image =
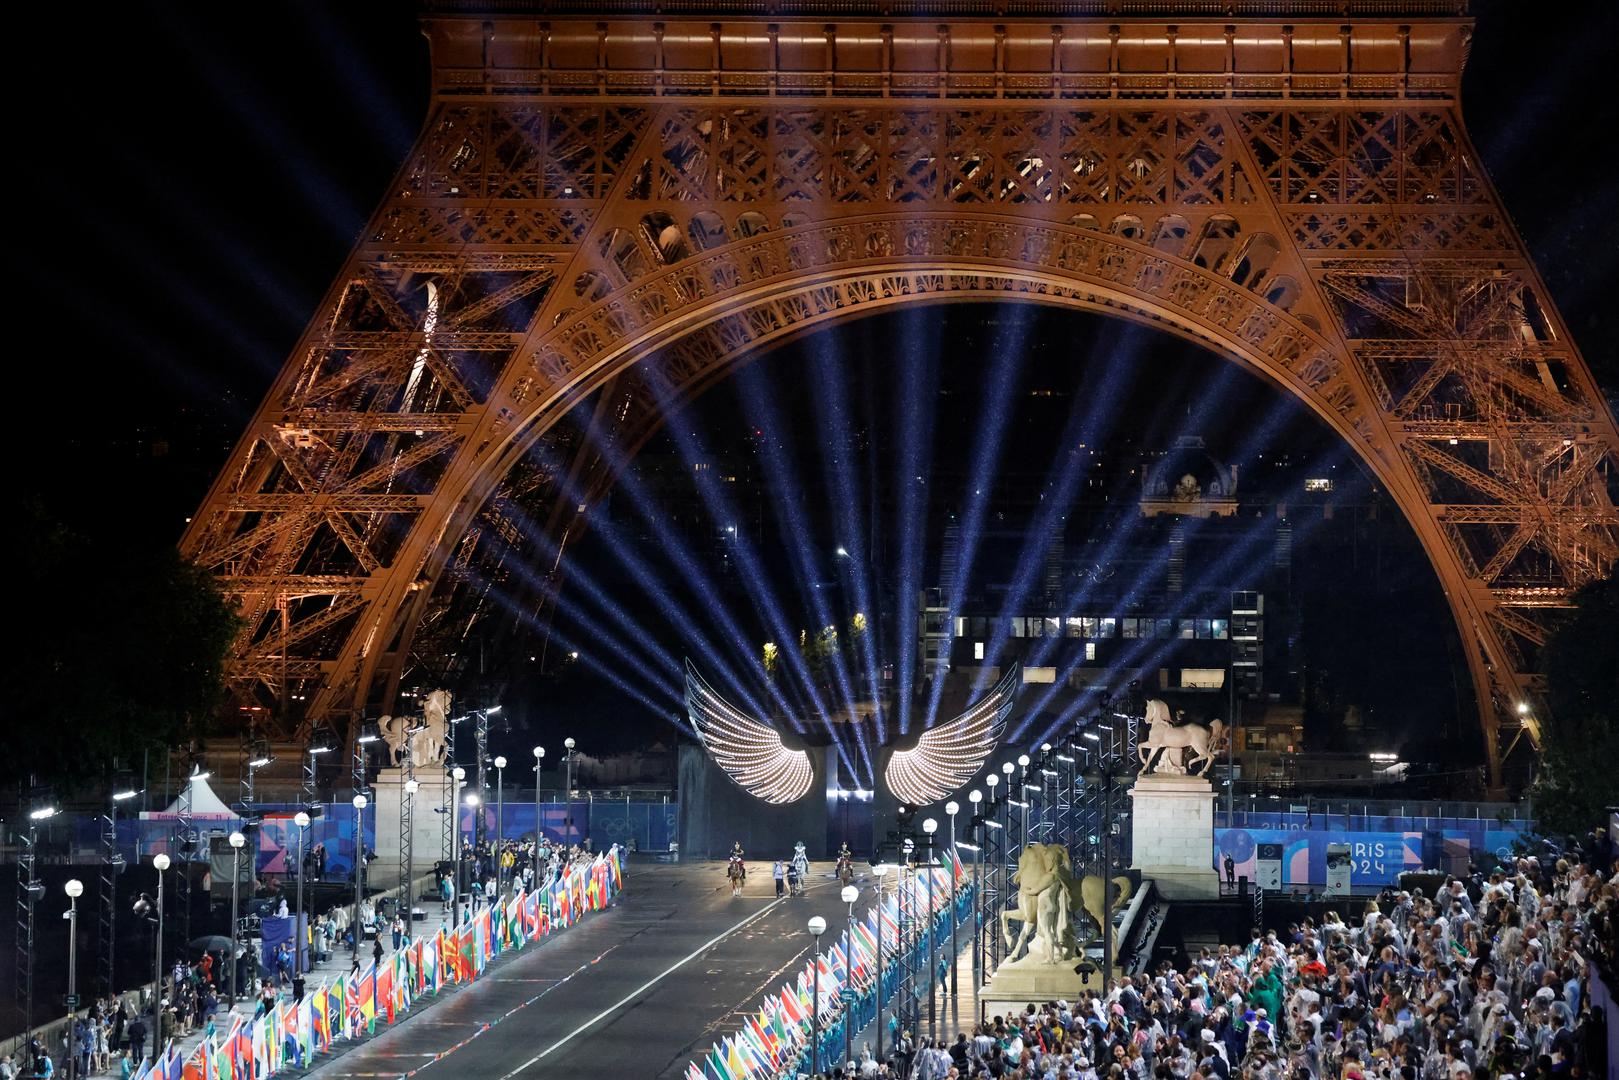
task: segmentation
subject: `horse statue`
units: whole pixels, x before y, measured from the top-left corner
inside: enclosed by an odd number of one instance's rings
[[[1165,775],[1203,775],[1214,761],[1218,749],[1223,743],[1225,726],[1217,717],[1207,727],[1193,723],[1175,725],[1169,706],[1158,698],[1147,702],[1146,719],[1150,727],[1148,737],[1141,741],[1139,748],[1140,759],[1146,773]]]
[[[413,767],[418,768],[442,762],[445,758],[448,739],[446,715],[451,704],[451,695],[446,690],[436,690],[427,695],[423,703],[423,717],[417,720],[403,716],[382,716],[378,723],[380,734],[389,750],[388,763],[394,765],[403,764],[408,756]]]
[[[1078,895],[1069,899],[1090,916],[1099,933],[1112,933],[1112,914],[1127,902],[1133,891],[1132,881],[1126,876],[1120,875],[1108,880],[1096,875],[1088,875],[1075,883]],[[1059,949],[1067,956],[1078,956],[1088,942],[1082,943],[1067,929]],[[1113,942],[1115,956],[1117,953],[1117,938]]]

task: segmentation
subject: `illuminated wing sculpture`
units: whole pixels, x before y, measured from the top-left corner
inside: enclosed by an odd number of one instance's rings
[[[779,805],[794,802],[809,792],[813,781],[813,772],[808,752],[786,748],[779,732],[767,724],[748,716],[730,704],[707,684],[688,661],[686,701],[690,721],[709,753],[721,768],[743,789],[766,802]]]
[[[902,800],[913,805],[926,805],[946,798],[973,777],[992,753],[1004,733],[1006,722],[1021,686],[1021,667],[1015,663],[990,692],[958,717],[935,727],[921,735],[915,747],[893,753],[885,770],[885,781],[890,791]]]

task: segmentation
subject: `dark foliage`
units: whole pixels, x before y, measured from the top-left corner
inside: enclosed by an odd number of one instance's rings
[[[1543,655],[1549,686],[1550,715],[1540,720],[1542,735],[1542,772],[1537,785],[1537,812],[1543,828],[1551,834],[1582,834],[1604,822],[1606,808],[1619,804],[1619,576],[1586,585],[1576,596],[1576,608],[1549,640]]]
[[[222,667],[238,621],[209,574],[185,562],[172,547],[139,546],[85,538],[50,518],[37,504],[25,504],[15,560],[14,627],[6,677],[10,743],[0,761],[0,781],[14,783],[31,777],[63,785],[104,774],[119,762],[136,762],[143,749],[164,752],[192,740],[223,697]]]

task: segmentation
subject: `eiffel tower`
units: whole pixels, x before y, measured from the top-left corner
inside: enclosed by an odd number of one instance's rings
[[[260,706],[288,739],[395,708],[403,678],[424,685],[457,678],[475,642],[541,623],[571,547],[585,538],[591,509],[671,406],[724,376],[738,358],[831,323],[902,304],[1013,299],[1111,314],[1194,340],[1294,395],[1352,446],[1410,521],[1444,586],[1467,653],[1494,789],[1535,743],[1547,620],[1581,584],[1610,571],[1619,547],[1615,421],[1477,157],[1458,106],[1472,23],[1461,0],[1227,0],[1176,4],[1117,0],[767,0],[711,6],[433,0],[421,18],[431,45],[432,104],[410,153],[183,538],[183,552],[215,572],[246,618],[228,670],[239,704]]]

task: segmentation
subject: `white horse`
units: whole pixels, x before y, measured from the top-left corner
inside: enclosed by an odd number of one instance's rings
[[[1146,705],[1146,719],[1150,726],[1148,737],[1140,743],[1139,752],[1143,766],[1149,766],[1160,750],[1166,752],[1149,771],[1159,773],[1201,775],[1213,761],[1216,750],[1223,743],[1224,723],[1216,717],[1207,728],[1198,724],[1174,725],[1168,704],[1161,700],[1152,698]],[[1168,751],[1180,751],[1173,756]]]

